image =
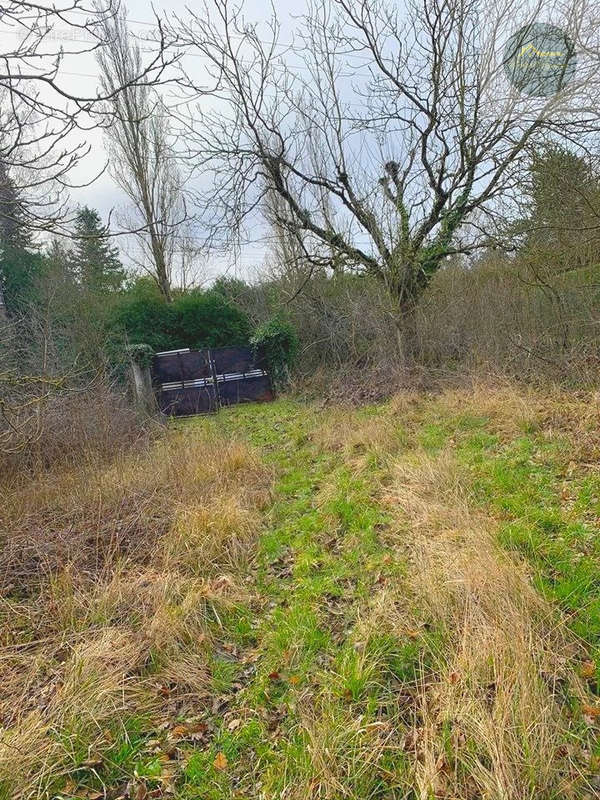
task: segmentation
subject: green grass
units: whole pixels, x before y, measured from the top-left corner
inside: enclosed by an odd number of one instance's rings
[[[600,542],[597,525],[600,508],[600,477],[583,469],[567,475],[570,451],[566,437],[533,424],[513,437],[500,435],[489,417],[475,413],[449,414],[433,400],[423,400],[409,425],[395,418],[388,450],[361,443],[350,448],[319,445],[318,428],[323,424],[336,425],[336,418],[303,403],[285,399],[273,403],[222,409],[217,415],[177,423],[177,429],[199,426],[250,442],[273,473],[270,499],[263,512],[248,574],[242,577],[246,601],[220,607],[207,617],[214,640],[228,646],[205,651],[210,684],[194,710],[206,731],[200,739],[177,742],[177,755],[167,758],[167,734],[157,721],[133,716],[126,726],[110,731],[100,767],[85,767],[90,756],[72,735],[65,743],[72,751],[79,791],[123,787],[135,776],[151,790],[169,787],[177,800],[241,800],[245,798],[351,798],[357,800],[416,800],[414,753],[403,744],[408,733],[421,725],[421,710],[413,699],[434,674],[446,644],[445,633],[428,622],[420,608],[410,608],[421,627],[401,635],[382,624],[374,630],[362,627],[372,600],[384,586],[391,586],[410,607],[410,592],[402,593],[412,565],[405,559],[402,538],[412,532],[382,499],[387,488],[394,485],[397,454],[425,453],[433,460],[445,450],[451,452],[464,472],[470,505],[496,520],[499,544],[528,561],[538,590],[563,613],[598,667],[595,679],[587,678],[592,693],[600,686]],[[449,765],[453,763],[453,726],[445,719],[438,732]],[[353,413],[357,425],[385,413],[384,407],[372,406]],[[476,763],[477,742],[465,742]],[[186,720],[186,706],[172,712]],[[390,546],[391,530],[398,546]]]
[[[426,411],[419,440],[427,448],[439,447],[453,436],[453,449],[470,476],[473,503],[499,519],[499,540],[502,546],[525,557],[533,571],[535,584],[544,596],[564,611],[573,630],[586,644],[589,657],[596,661],[598,687],[600,682],[600,477],[583,468],[567,476],[572,445],[561,431],[539,431],[534,424],[531,430],[513,438],[503,439],[493,432],[491,419],[470,417],[445,418],[442,423],[429,422],[428,417],[435,414],[435,407]]]
[[[582,518],[590,507],[580,502],[579,508],[565,509],[561,500],[563,477],[562,473],[561,442],[541,440],[531,435],[499,449],[491,458],[480,464],[474,486],[475,496],[503,518],[499,533],[502,545],[521,552],[535,569],[536,581],[542,592],[568,613],[574,630],[595,651],[600,633],[600,563],[598,559],[597,539],[598,531]],[[581,499],[578,481],[574,480],[570,489]]]
[[[235,700],[240,709],[260,715],[283,714],[279,739],[262,741],[263,791],[274,798],[283,787],[281,769],[285,765],[285,781],[310,781],[311,766],[305,730],[297,713],[296,699],[308,690],[330,729],[332,759],[360,752],[352,724],[359,716],[364,724],[385,719],[396,692],[408,690],[432,667],[432,654],[444,647],[443,636],[432,630],[405,642],[383,631],[364,642],[355,642],[354,628],[382,573],[400,582],[408,567],[396,557],[392,560],[378,533],[390,525],[390,517],[378,499],[381,487],[390,482],[389,466],[378,454],[358,451],[365,457],[357,470],[343,453],[316,448],[311,439],[316,422],[311,408],[288,400],[269,405],[224,410],[214,422],[257,446],[278,476],[258,551],[256,586],[265,604],[265,614],[254,631],[258,652],[255,674]],[[434,402],[425,406],[411,441],[433,456],[449,447],[469,475],[472,504],[499,519],[499,542],[507,549],[517,551],[530,562],[539,591],[568,614],[573,631],[584,640],[600,671],[600,572],[597,565],[600,546],[592,522],[600,508],[600,480],[589,476],[573,480],[569,488],[575,499],[567,511],[560,502],[568,444],[560,435],[547,436],[532,426],[510,441],[498,436],[487,416],[464,414],[454,417],[440,414]],[[385,754],[385,780],[377,770],[353,772],[342,781],[340,792],[355,798],[405,796],[410,775],[405,752]],[[232,787],[223,776],[213,776],[209,765],[211,754],[195,757],[195,774],[212,775],[202,797],[231,796]],[[405,448],[410,440],[399,421],[396,435]],[[359,411],[364,418],[381,412],[375,407]],[[240,752],[231,750],[231,761],[241,757]]]
[[[128,781],[134,773],[147,778],[152,782],[160,775],[160,767],[156,762],[156,757],[147,757],[146,750],[152,722],[148,717],[134,715],[122,721],[117,725],[109,725],[104,732],[104,738],[108,742],[96,764],[85,743],[87,737],[79,740],[74,729],[61,739],[63,746],[72,759],[70,785],[77,783],[77,789],[65,789],[64,780],[55,780],[56,796],[77,797],[84,791],[92,795],[103,791],[105,787],[118,786]]]
[[[358,647],[352,636],[357,617],[383,576],[400,576],[406,566],[390,557],[389,549],[380,541],[379,532],[390,524],[389,514],[377,500],[387,467],[366,451],[360,469],[349,465],[344,452],[331,452],[314,445],[312,433],[320,422],[310,406],[286,400],[268,405],[225,409],[215,418],[190,423],[216,425],[258,447],[277,477],[257,551],[254,579],[263,612],[254,625],[255,661],[252,677],[235,697],[234,710],[242,716],[253,714],[263,721],[278,718],[278,737],[267,734],[251,747],[262,752],[262,792],[273,798],[294,775],[309,783],[311,767],[307,741],[296,705],[298,698],[310,695],[310,705],[327,704],[325,717],[336,748],[355,750],[353,722],[360,719],[363,726],[385,717],[392,690],[404,681],[413,683],[422,655],[419,642],[401,642],[385,633]],[[186,781],[180,788],[183,797],[233,797],[235,788],[229,774],[216,773],[212,764],[219,748],[226,754],[232,776],[245,757],[242,749],[218,738],[208,752],[194,754],[186,767]],[[357,798],[379,796],[384,787],[381,776],[371,770],[348,777],[344,791]],[[404,754],[386,755],[387,768],[404,773]],[[226,636],[236,637],[230,620],[224,620]],[[367,409],[361,414],[376,414],[378,409]]]

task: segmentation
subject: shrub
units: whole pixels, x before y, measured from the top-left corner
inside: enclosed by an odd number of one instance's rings
[[[6,383],[0,379],[0,401],[13,401],[5,404],[6,415],[0,424],[0,477],[8,479],[14,475],[36,474],[59,465],[80,465],[91,451],[98,457],[108,457],[132,447],[136,443],[146,441],[155,427],[150,419],[142,419],[117,386],[105,376],[97,376],[86,385],[73,382],[70,378],[32,378],[17,375],[11,398],[7,396]]]
[[[256,330],[251,341],[255,351],[259,351],[266,361],[271,377],[275,386],[281,388],[289,382],[289,375],[298,351],[298,340],[295,330],[290,323],[278,317],[276,317],[259,326]]]
[[[131,345],[148,344],[155,352],[183,348],[197,349],[222,346],[247,345],[250,337],[250,324],[247,316],[220,293],[213,291],[195,291],[177,296],[172,304],[167,304],[150,286],[139,281],[123,297],[114,316],[115,326],[124,330]]]
[[[437,274],[422,299],[417,314],[418,359],[432,368],[490,369],[520,378],[549,377],[553,380],[583,383],[597,382],[599,336],[597,321],[600,267],[592,266],[563,273],[551,271],[555,265],[541,254],[538,263],[531,263],[521,254],[512,258],[497,254],[489,254],[474,265],[452,264]]]
[[[221,347],[248,344],[251,332],[248,317],[230,301],[223,297],[220,293],[211,290],[203,292],[197,291],[180,296],[173,304],[176,317],[175,335],[181,346],[197,349],[205,347]]]

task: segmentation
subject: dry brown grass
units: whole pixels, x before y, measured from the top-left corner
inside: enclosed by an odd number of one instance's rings
[[[577,777],[577,765],[570,762],[568,744],[573,734],[565,687],[577,693],[578,688],[568,667],[578,649],[559,616],[534,590],[524,565],[502,554],[494,541],[492,521],[469,510],[460,469],[446,451],[436,458],[423,453],[397,465],[395,488],[389,500],[410,524],[408,550],[410,561],[409,581],[414,609],[419,608],[419,617],[441,632],[443,644],[434,654],[435,678],[422,687],[421,708],[413,733],[414,779],[420,797],[483,797],[496,800],[516,800],[537,796],[565,796]],[[398,633],[407,630],[406,608],[397,617]]]
[[[328,408],[323,413],[323,420],[311,434],[311,440],[322,450],[341,451],[347,457],[361,456],[368,452],[372,456],[388,458],[398,452],[406,442],[400,425],[408,426],[417,421],[425,396],[416,392],[408,391],[395,395],[387,405],[378,410],[376,414],[365,415],[355,410],[343,407]]]
[[[6,488],[0,513],[0,534],[4,548],[0,585],[18,591],[29,591],[39,577],[70,565],[79,573],[96,574],[122,556],[132,558],[138,563],[148,563],[158,539],[169,531],[175,518],[193,505],[223,503],[222,499],[233,487],[240,507],[260,505],[266,498],[263,469],[255,455],[240,443],[202,435],[189,429],[184,433],[174,433],[146,446],[141,452],[123,453],[110,463],[90,459],[79,468],[38,472],[34,477],[27,475],[18,483]]]
[[[60,667],[52,662],[49,649],[44,652],[38,649],[34,656],[12,666],[18,672],[11,684],[19,686],[25,696],[21,705],[9,707],[10,717],[4,716],[2,740],[0,744],[0,772],[5,780],[9,780],[16,797],[44,797],[54,779],[68,775],[73,766],[72,745],[84,742],[89,749],[90,759],[95,758],[106,738],[105,727],[135,711],[142,714],[151,708],[151,696],[131,673],[144,653],[141,642],[127,630],[121,627],[104,629],[78,642],[71,642],[65,660]],[[7,665],[3,664],[4,700],[10,691],[13,705],[17,699],[10,682],[6,680]]]
[[[192,505],[181,510],[176,519],[165,540],[165,563],[168,568],[173,568],[193,574],[203,574],[215,564],[223,564],[230,570],[243,570],[250,545],[261,522],[244,504],[237,493],[219,496],[213,502]]]
[[[173,431],[136,452],[120,453],[111,462],[89,457],[80,469],[45,472],[5,486],[0,522],[4,551],[0,608],[0,683],[0,777],[9,779],[16,798],[46,797],[56,779],[67,776],[77,765],[83,747],[91,764],[108,745],[114,728],[131,715],[162,715],[173,718],[205,701],[209,676],[205,660],[214,635],[206,621],[246,597],[237,570],[248,561],[259,527],[257,511],[268,497],[270,477],[248,446],[204,428],[187,426],[184,432]]]
[[[382,508],[377,534],[387,552],[368,598],[353,593],[359,575],[349,576],[341,597],[325,595],[318,621],[331,625],[339,660],[319,660],[317,680],[300,684],[273,736],[276,757],[251,764],[266,786],[284,786],[282,797],[331,799],[369,797],[379,778],[394,792],[424,800],[526,800],[593,796],[581,775],[572,700],[584,699],[584,689],[571,667],[581,654],[560,613],[538,595],[523,562],[504,553],[496,543],[495,520],[472,508],[468,476],[455,458],[453,442],[431,454],[418,446],[420,423],[471,415],[490,419],[488,427],[509,441],[524,430],[565,434],[577,459],[589,458],[597,446],[597,398],[478,382],[468,389],[453,389],[432,397],[403,392],[377,414],[329,407],[306,437],[310,454],[324,452],[363,489],[340,486],[334,468],[315,485],[309,507],[325,510],[313,540],[343,557],[360,551],[360,531],[345,531],[335,511],[326,511],[338,499],[360,505],[367,496]],[[88,459],[84,469],[40,473],[35,484],[23,480],[7,486],[0,527],[7,538],[0,604],[0,681],[0,775],[10,775],[17,799],[46,796],[57,778],[71,776],[83,748],[90,765],[106,750],[117,726],[135,712],[163,721],[202,714],[215,700],[209,661],[221,645],[219,625],[211,624],[240,603],[250,606],[254,551],[272,476],[246,444],[220,435],[209,425],[189,425],[127,455],[118,453],[110,462]],[[384,634],[400,647],[418,645],[415,680],[393,677],[384,652],[369,644]],[[365,694],[351,700],[343,694],[346,680],[356,675],[376,690],[379,706],[374,719],[366,710]],[[303,657],[303,637],[285,646],[284,664],[298,666]],[[267,713],[265,709],[247,707],[230,712],[241,716]],[[386,579],[385,564],[399,567]]]
[[[455,416],[466,414],[489,418],[492,428],[502,435],[508,437],[517,435],[527,430],[542,430],[550,434],[560,432],[569,437],[573,458],[597,457],[600,452],[600,392],[568,391],[556,385],[549,384],[542,388],[517,384],[513,381],[496,379],[492,380],[475,379],[465,388],[446,390],[439,395],[438,401],[440,412]]]

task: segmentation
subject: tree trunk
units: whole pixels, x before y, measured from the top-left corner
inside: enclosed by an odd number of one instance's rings
[[[167,303],[172,303],[172,297],[170,284],[168,280],[165,275],[159,275],[158,279],[158,283],[160,291],[164,298]]]
[[[412,308],[406,311],[400,310],[394,317],[397,350],[400,362],[407,366],[415,359],[418,345],[417,338],[417,332],[415,310]]]
[[[153,257],[154,257],[156,277],[160,291],[168,304],[172,302],[172,296],[170,282],[168,277],[167,268],[163,245],[155,231],[153,225],[150,229]]]

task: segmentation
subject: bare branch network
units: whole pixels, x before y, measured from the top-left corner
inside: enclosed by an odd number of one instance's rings
[[[410,311],[446,258],[496,244],[522,193],[533,153],[541,146],[562,141],[583,152],[596,146],[599,126],[600,45],[591,0],[536,0],[525,7],[516,0],[408,0],[401,8],[388,0],[310,0],[293,42],[283,44],[276,14],[260,26],[248,23],[241,7],[230,0],[206,0],[199,10],[188,9],[185,16],[164,20],[156,15],[147,40],[153,49],[145,62],[127,27],[124,10],[113,0],[106,7],[73,0],[47,8],[29,0],[10,0],[0,11],[1,27],[14,33],[14,47],[0,55],[0,166],[11,178],[19,195],[31,198],[25,207],[32,229],[63,229],[74,168],[89,154],[89,145],[76,138],[97,125],[106,128],[113,177],[129,200],[130,210],[122,219],[124,231],[136,237],[141,266],[154,276],[168,300],[176,239],[190,240],[190,217],[201,216],[208,245],[233,245],[266,220],[288,239],[295,258],[307,264],[368,273],[382,282],[403,311]],[[552,93],[537,95],[521,91],[507,76],[504,52],[515,31],[548,22],[564,33],[576,53],[576,70]],[[63,68],[66,58],[95,52],[104,77],[97,92],[83,97],[70,90]],[[174,89],[169,98],[155,89],[168,81]],[[54,41],[68,31],[59,48]]]
[[[91,152],[85,136],[93,128],[110,125],[112,116],[111,101],[129,86],[157,85],[164,80],[168,69],[179,56],[169,49],[173,43],[165,32],[162,21],[158,16],[152,34],[152,54],[123,85],[113,86],[110,91],[99,90],[85,94],[75,92],[68,86],[72,82],[63,73],[66,59],[100,51],[106,44],[107,25],[119,12],[119,4],[114,0],[103,6],[83,0],[68,0],[47,6],[25,0],[9,0],[0,10],[0,32],[4,33],[3,41],[13,44],[12,48],[5,47],[0,55],[0,163],[4,172],[9,173],[18,194],[28,200],[22,205],[31,229],[56,230],[65,220],[68,210],[68,189],[73,187],[72,172]],[[105,168],[101,165],[85,185],[91,184]]]
[[[247,23],[240,7],[227,0],[208,0],[201,9],[175,24],[181,48],[204,57],[214,87],[209,95],[182,66],[179,84],[190,100],[186,113],[177,113],[185,154],[210,181],[198,199],[209,211],[213,230],[223,239],[254,221],[273,194],[279,201],[269,203],[270,214],[314,263],[328,263],[332,268],[360,270],[380,278],[404,310],[410,310],[443,262],[450,256],[493,244],[511,203],[517,199],[528,167],[529,154],[544,142],[562,140],[585,149],[600,131],[598,34],[588,0],[535,4],[526,10],[515,0],[411,0],[401,9],[382,0],[311,0],[291,50],[298,65],[288,65],[289,48],[280,44],[280,26],[275,16],[263,27]],[[516,22],[523,27],[548,18],[574,41],[578,56],[576,76],[550,96],[528,96],[508,82],[502,54]]]

